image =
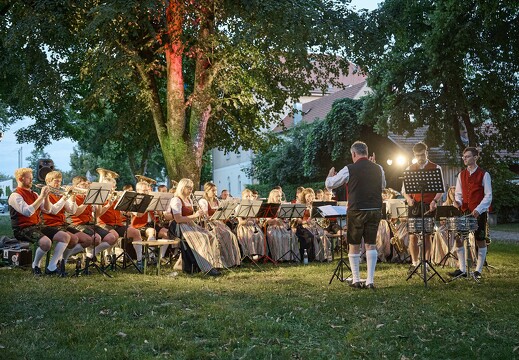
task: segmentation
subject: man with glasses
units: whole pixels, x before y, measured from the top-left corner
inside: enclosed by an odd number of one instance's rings
[[[463,152],[462,158],[466,168],[459,173],[456,185],[454,206],[461,209],[465,214],[470,215],[477,219],[478,223],[478,228],[474,235],[478,249],[476,270],[472,275],[477,279],[481,279],[481,272],[486,259],[487,249],[486,243],[487,215],[492,199],[491,179],[489,173],[482,169],[476,164],[479,157],[479,151],[473,147],[467,147]],[[465,250],[460,236],[456,240],[459,269],[448,274],[453,277],[466,277]]]
[[[407,201],[408,207],[408,214],[409,218],[417,218],[421,217],[421,206],[420,202],[424,203],[424,216],[428,217],[432,217],[437,206],[437,202],[441,199],[443,193],[425,193],[422,200],[421,194],[407,194],[403,184],[402,193]],[[438,168],[442,171],[440,166],[432,162],[428,158],[428,148],[426,144],[422,142],[419,142],[413,146],[413,152],[416,163],[411,164],[406,170],[416,171],[417,170],[432,170]],[[409,234],[409,251],[412,261],[412,270],[420,263],[418,242],[418,238],[416,234]],[[430,261],[432,238],[432,234],[425,234],[423,241],[425,241],[425,259]]]

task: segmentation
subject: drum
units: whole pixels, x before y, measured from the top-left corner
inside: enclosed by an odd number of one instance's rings
[[[471,217],[452,217],[447,219],[447,227],[449,231],[467,232],[471,231],[475,231],[478,229],[478,225],[477,218]]]
[[[421,233],[422,231],[422,218],[408,218],[407,220],[408,232],[411,233]],[[434,218],[428,217],[424,219],[424,233],[429,233],[427,234],[433,233],[434,227]]]

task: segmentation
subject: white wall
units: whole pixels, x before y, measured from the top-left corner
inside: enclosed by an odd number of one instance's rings
[[[1,199],[7,199],[6,192],[6,188],[9,187],[11,191],[11,192],[15,190],[15,186],[13,184],[13,180],[5,180],[0,182],[0,189],[1,187],[3,191],[3,195],[0,198]]]
[[[225,189],[230,191],[230,194],[234,197],[241,197],[241,193],[245,188],[245,186],[252,183],[252,180],[243,172],[243,168],[249,167],[251,163],[250,156],[247,156],[248,160],[235,163],[229,159],[230,164],[226,166],[216,167],[213,170],[213,182],[217,185],[218,195]],[[222,157],[220,156],[227,157],[221,151],[213,150],[213,159],[217,156]],[[250,155],[246,152],[241,154],[242,161],[245,154]],[[230,157],[232,157],[237,155],[231,152]]]

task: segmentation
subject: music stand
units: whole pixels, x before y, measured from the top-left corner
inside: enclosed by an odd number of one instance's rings
[[[287,204],[281,204],[279,210],[278,214],[278,218],[285,219],[289,219],[289,224],[292,219],[298,218],[302,218],[306,209],[306,205],[302,204],[295,204],[289,203]],[[299,263],[301,260],[297,254],[292,250],[292,243],[293,233],[289,238],[289,250],[284,253],[277,261],[284,258],[287,254],[291,254],[290,258],[291,260],[293,256]],[[290,231],[292,231],[290,228],[289,226]]]
[[[423,195],[426,193],[443,193],[444,189],[441,169],[437,168],[428,170],[424,169],[414,170],[408,170],[404,171],[404,186],[407,194],[421,194],[420,211],[422,226],[422,230],[420,234],[422,243],[421,249],[422,253],[420,262],[419,263],[408,276],[406,280],[409,280],[421,267],[422,269],[423,279],[425,287],[427,287],[427,281],[436,275],[440,278],[443,283],[447,283],[436,270],[435,270],[430,261],[425,258],[425,225],[424,210]],[[433,273],[428,279],[427,275],[427,268],[431,269]]]
[[[168,210],[171,200],[174,196],[174,193],[154,192],[148,195],[152,196],[151,200],[146,210],[147,211],[152,211],[155,215],[159,212],[163,213]],[[157,225],[157,216],[153,216],[153,223],[154,227],[156,240],[158,240],[158,232],[156,231]],[[163,245],[166,246],[166,252],[169,245]],[[148,249],[148,247],[145,248]],[[160,263],[159,266],[160,268]]]
[[[332,276],[329,282],[330,285],[335,277],[336,278],[343,283],[346,279],[344,276],[344,265],[351,274],[351,269],[348,263],[344,260],[343,251],[342,241],[343,237],[343,227],[339,225],[339,238],[341,242],[340,249],[340,258]],[[347,210],[346,206],[341,206],[326,205],[318,207],[318,210],[321,217],[325,218],[329,218],[346,219],[347,214]]]
[[[256,216],[258,218],[276,218],[280,207],[280,203],[262,203],[260,207]],[[270,248],[267,241],[267,223],[265,223],[264,228],[264,248],[265,254],[263,257],[265,262],[270,261],[274,264],[276,264],[276,261],[267,255],[269,254]]]
[[[115,209],[122,212],[133,212],[144,213],[146,210],[153,197],[149,195],[141,194],[131,191],[125,191],[121,197],[116,204]],[[127,234],[127,230],[130,225],[130,216],[126,216],[126,227],[122,245],[123,253],[118,256],[115,260],[115,264],[122,255],[123,259],[123,269],[126,269],[128,266],[126,261],[129,260],[131,264],[136,268],[139,273],[143,273],[142,272],[126,250],[126,244],[128,239]]]
[[[250,218],[255,218],[261,206],[262,202],[261,200],[252,200],[242,199],[239,204],[235,211],[235,217]],[[242,259],[249,258],[255,265],[256,262],[251,256],[249,249],[246,249],[249,255],[244,255]],[[256,229],[255,233],[257,231],[257,227]],[[256,227],[256,223],[254,226]]]
[[[95,243],[97,220],[96,209],[96,205],[104,205],[106,202],[112,190],[113,184],[111,183],[103,183],[95,182],[91,183],[90,187],[85,197],[83,204],[88,205],[92,205],[93,211],[93,217],[94,223],[92,227],[93,233],[93,253],[94,255],[92,259],[86,258],[85,267],[82,272],[85,274],[89,274],[89,268],[92,266],[104,275],[111,278],[112,276],[105,272],[105,270],[96,263],[95,250],[96,245]]]
[[[445,218],[448,218],[460,216],[461,212],[453,206],[437,206],[435,214],[435,220],[439,221]],[[442,268],[444,268],[449,258],[454,258],[457,262],[458,258],[451,250],[451,245],[450,247],[451,239],[451,235],[454,231],[450,230],[447,226],[447,245],[448,251],[440,261],[437,265],[442,265]]]

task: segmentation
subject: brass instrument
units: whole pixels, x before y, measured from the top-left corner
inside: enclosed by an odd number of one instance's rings
[[[99,182],[115,182],[115,178],[116,180],[119,176],[116,172],[102,168],[97,168],[96,171],[98,172],[99,176]]]
[[[403,239],[401,239],[398,235],[398,230],[396,226],[391,219],[387,220],[387,221],[393,233],[393,237],[390,239],[390,243],[394,246],[398,254],[401,254],[406,252],[407,250],[404,243]]]
[[[51,193],[55,195],[68,196],[78,194],[86,194],[88,191],[88,189],[84,189],[75,187],[68,187],[62,186],[58,188],[42,184],[35,184],[34,186],[37,188],[41,189],[46,186],[49,188],[50,192]]]
[[[157,182],[157,181],[148,177],[141,175],[135,175],[136,178],[138,182],[145,182],[149,184],[151,186],[156,184]]]

